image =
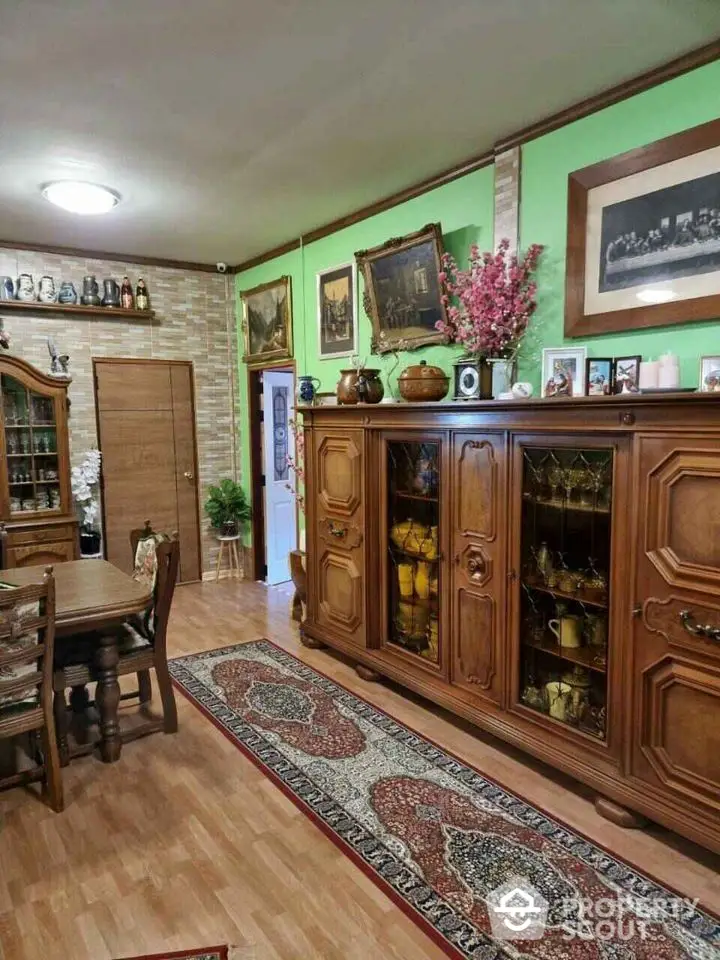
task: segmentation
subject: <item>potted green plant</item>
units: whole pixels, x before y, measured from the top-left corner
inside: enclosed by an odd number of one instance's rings
[[[212,527],[217,530],[221,536],[236,536],[240,534],[242,528],[251,517],[251,510],[241,486],[232,479],[226,478],[219,481],[218,486],[211,486],[208,491],[208,497],[205,504],[205,511],[208,516]]]

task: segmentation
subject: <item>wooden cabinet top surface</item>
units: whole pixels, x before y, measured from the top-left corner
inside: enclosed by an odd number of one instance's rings
[[[685,393],[620,395],[606,397],[583,397],[558,399],[532,398],[528,400],[445,401],[433,403],[415,403],[399,402],[374,404],[298,406],[296,411],[303,415],[306,424],[340,428],[350,424],[357,427],[382,428],[431,426],[436,428],[449,427],[457,429],[492,426],[520,429],[524,427],[555,429],[627,431],[647,428],[720,429],[720,393]]]

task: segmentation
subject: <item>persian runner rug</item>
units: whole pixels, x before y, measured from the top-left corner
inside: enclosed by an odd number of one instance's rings
[[[177,685],[189,699],[428,934],[450,957],[477,960],[685,960],[720,959],[720,922],[550,817],[269,641],[263,640],[174,659],[169,666]]]
[[[124,958],[124,960],[228,960],[228,948],[225,946],[215,946],[185,951],[155,954],[129,958]]]

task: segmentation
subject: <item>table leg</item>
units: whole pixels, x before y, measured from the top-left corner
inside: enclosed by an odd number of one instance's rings
[[[116,762],[120,756],[122,744],[119,731],[118,710],[121,694],[117,671],[119,656],[116,638],[111,631],[101,636],[96,653],[97,680],[96,701],[100,718],[101,740],[101,757],[106,764]]]

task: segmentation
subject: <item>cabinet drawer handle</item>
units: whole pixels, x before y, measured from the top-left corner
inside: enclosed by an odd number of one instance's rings
[[[328,530],[331,536],[338,539],[341,539],[345,537],[347,533],[347,527],[328,519],[327,524]]]
[[[688,610],[684,610],[680,612],[679,617],[686,631],[696,637],[700,637],[716,641],[720,641],[720,628],[716,628],[708,624],[701,625],[694,622],[692,612]]]

